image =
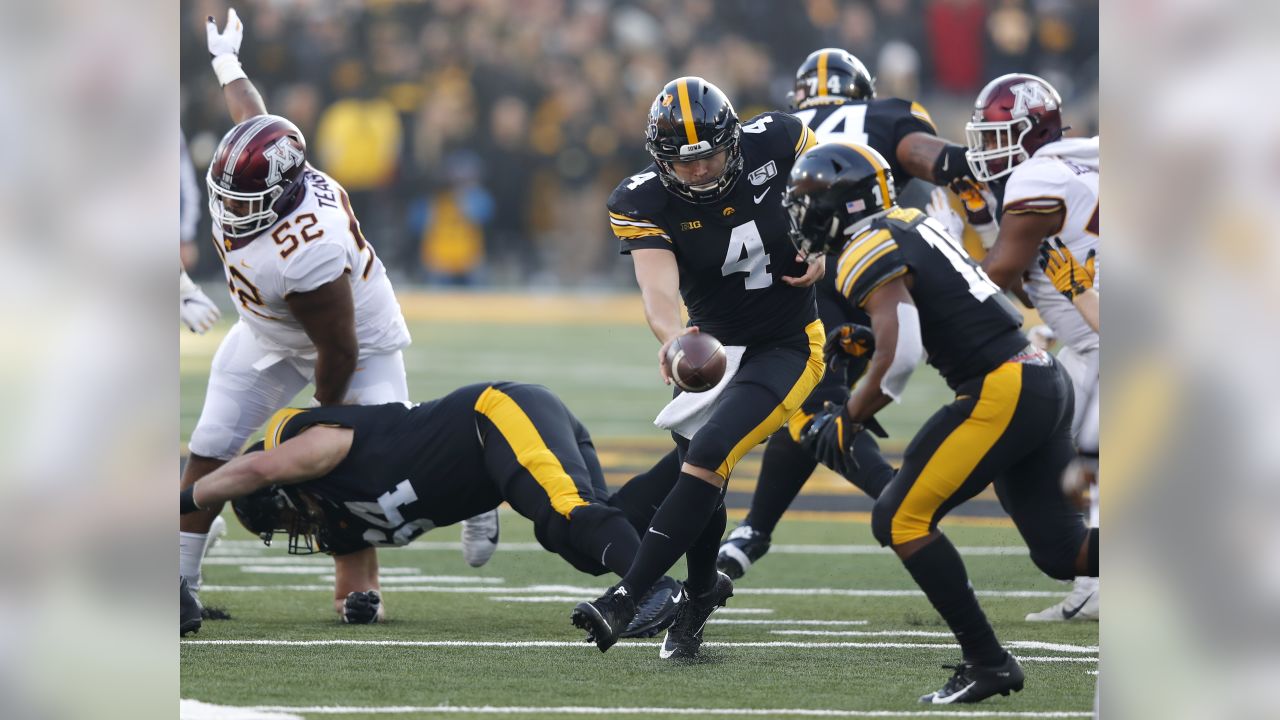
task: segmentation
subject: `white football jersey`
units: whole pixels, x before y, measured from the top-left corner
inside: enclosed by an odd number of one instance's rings
[[[218,224],[213,224],[214,241],[223,260],[230,294],[242,319],[266,351],[313,360],[317,351],[299,322],[292,315],[285,299],[289,294],[312,291],[346,274],[352,288],[359,353],[362,357],[401,349],[410,343],[409,333],[383,264],[363,236],[344,189],[333,178],[309,166],[304,170],[305,196],[297,208],[243,246],[230,250]]]
[[[1099,248],[1099,137],[1086,139],[1065,139],[1043,146],[1029,159],[1017,165],[1005,186],[1003,211],[1006,215],[1031,213],[1050,214],[1063,210],[1066,220],[1053,238],[1061,239],[1080,263],[1084,263],[1090,250],[1096,250],[1094,286],[1100,290],[1101,258]],[[1087,324],[1071,302],[1058,292],[1039,266],[1038,255],[1028,269],[1030,279],[1025,287],[1039,314],[1064,344],[1082,353],[1098,348],[1099,336]]]

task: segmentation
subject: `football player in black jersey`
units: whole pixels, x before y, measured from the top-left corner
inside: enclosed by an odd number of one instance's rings
[[[269,543],[274,531],[287,532],[291,553],[322,551],[335,556],[335,607],[346,622],[374,622],[383,617],[375,547],[404,545],[431,528],[453,524],[506,502],[534,523],[537,540],[581,571],[596,575],[627,572],[655,507],[675,483],[679,470],[672,461],[610,496],[589,433],[556,396],[544,387],[510,382],[469,385],[429,403],[282,409],[267,423],[264,442],[182,491],[182,514],[230,500],[241,523]],[[674,618],[676,582],[664,578],[626,635],[652,634]]]
[[[888,162],[870,147],[829,142],[801,156],[789,178],[785,201],[801,253],[838,253],[836,286],[849,301],[869,314],[876,346],[866,374],[847,401],[816,417],[801,441],[834,465],[856,463],[852,441],[881,408],[900,397],[909,376],[923,357],[940,372],[957,395],[926,422],[907,447],[902,466],[877,499],[872,515],[872,530],[880,544],[891,547],[957,637],[964,657],[943,688],[920,698],[927,703],[973,702],[1023,688],[1023,673],[1015,658],[1002,648],[978,603],[959,553],[936,525],[945,514],[991,484],[1027,544],[1034,563],[1053,578],[1098,574],[1098,530],[1088,528],[1082,515],[1063,494],[1059,478],[1074,454],[1071,436],[1073,393],[1068,375],[1051,355],[1030,345],[1019,329],[1021,319],[1000,291],[939,222],[916,210],[897,207]]]
[[[853,142],[872,146],[889,164],[898,195],[913,178],[945,186],[972,173],[965,157],[966,147],[939,138],[930,115],[919,103],[897,98],[876,98],[873,78],[863,63],[850,53],[837,48],[825,48],[811,53],[796,71],[794,91],[790,96],[793,114],[807,125],[820,142]],[[747,517],[725,540],[718,552],[717,567],[735,580],[768,552],[774,529],[819,462],[795,442],[805,423],[828,402],[843,402],[855,377],[830,370],[785,431],[776,433],[766,445],[756,488]],[[834,286],[834,257],[827,257],[826,276],[816,285],[819,316],[829,331],[845,323],[867,324],[865,312],[847,303]],[[846,478],[874,500],[893,473],[888,464],[872,463],[879,448],[868,434],[856,441],[866,445],[868,454],[860,473]],[[832,337],[829,346],[834,346],[838,338]]]
[[[790,115],[768,111],[743,124],[723,91],[700,77],[682,77],[665,84],[650,106],[645,145],[654,162],[618,185],[608,201],[609,221],[624,254],[631,254],[647,321],[659,344],[659,368],[664,382],[671,383],[663,358],[671,342],[684,333],[707,332],[726,345],[746,348],[736,373],[726,381],[706,423],[688,439],[673,432],[681,464],[680,479],[655,514],[629,572],[601,598],[575,607],[572,621],[589,632],[603,652],[617,640],[616,628],[625,627],[638,597],[683,555],[687,556],[688,576],[678,617],[665,636],[660,655],[663,659],[696,655],[706,618],[732,594],[732,580],[715,570],[716,553],[725,527],[724,491],[736,462],[789,420],[822,377],[824,332],[816,313],[814,283],[826,269],[821,261],[805,263],[788,238],[788,220],[779,200],[795,158],[815,143],[812,131]],[[681,299],[690,314],[687,327],[681,320]]]

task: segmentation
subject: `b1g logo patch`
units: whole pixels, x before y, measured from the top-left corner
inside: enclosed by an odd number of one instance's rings
[[[702,228],[702,222],[699,220],[695,220],[693,221],[681,222],[680,226],[682,231],[687,231],[694,230]]]
[[[768,163],[750,172],[748,177],[752,185],[758,186],[764,184],[772,178],[776,176],[777,172],[775,161],[770,160]]]

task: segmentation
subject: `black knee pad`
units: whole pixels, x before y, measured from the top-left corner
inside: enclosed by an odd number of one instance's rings
[[[569,520],[554,510],[548,505],[538,515],[534,522],[535,538],[547,550],[559,555],[577,570],[595,576],[599,576],[608,573],[608,569],[597,560],[589,557],[575,549],[573,539],[573,531]]]
[[[627,519],[621,509],[600,503],[590,503],[573,509],[568,520],[569,538],[575,545],[583,545],[585,539],[590,537],[599,531],[601,527],[617,518]]]
[[[872,509],[871,527],[873,535],[883,548],[892,545],[892,519],[897,508],[879,498]]]
[[[1075,569],[1078,546],[1074,549],[1063,546],[1053,548],[1031,549],[1031,559],[1040,570],[1050,577],[1060,580],[1072,580],[1076,575]]]

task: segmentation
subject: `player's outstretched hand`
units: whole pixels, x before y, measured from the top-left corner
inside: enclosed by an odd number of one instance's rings
[[[1072,251],[1057,237],[1053,242],[1047,241],[1041,244],[1039,265],[1060,293],[1070,301],[1093,286],[1095,272],[1096,250],[1090,250],[1083,265],[1077,260]]]
[[[679,333],[663,343],[658,352],[658,360],[660,375],[665,385],[671,385],[673,381],[666,360],[667,352],[671,344],[679,337],[683,335],[696,333],[700,332],[698,326],[690,326],[685,328]]]
[[[372,589],[365,592],[350,592],[344,602],[342,619],[345,624],[370,624],[378,622],[381,618],[381,600],[379,591]]]
[[[866,370],[875,349],[875,338],[872,329],[864,325],[846,323],[836,327],[830,331],[824,344],[824,359],[829,371],[842,373],[841,377],[845,388],[852,387]]]
[[[220,33],[213,15],[207,16],[206,24],[208,48],[214,58],[224,55],[238,55],[243,38],[244,28],[234,8],[229,8],[225,29]]]
[[[213,327],[220,316],[220,311],[216,305],[185,273],[180,273],[180,316],[183,323],[194,333],[203,334]]]
[[[800,446],[819,462],[842,475],[847,476],[858,469],[858,464],[853,456],[853,440],[855,435],[863,429],[862,425],[851,420],[848,416],[844,404],[838,405],[828,402],[821,413],[817,414],[801,436]]]
[[[820,254],[811,256],[806,259],[804,255],[797,254],[796,261],[806,263],[806,270],[804,274],[798,277],[785,276],[781,279],[789,285],[796,287],[807,287],[814,284],[825,276],[826,264],[824,255]]]
[[[927,214],[941,223],[952,237],[958,240],[963,240],[964,222],[951,206],[946,191],[941,188],[936,188],[932,191],[930,201],[926,207]]]

